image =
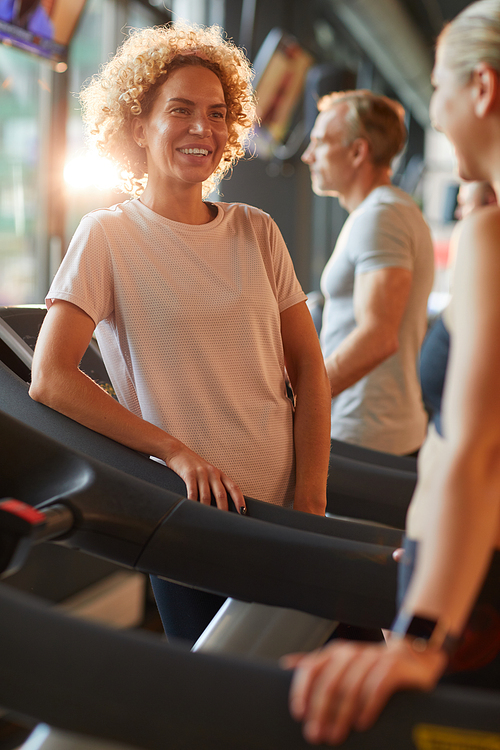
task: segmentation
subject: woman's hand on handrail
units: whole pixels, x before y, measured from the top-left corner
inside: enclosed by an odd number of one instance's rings
[[[295,654],[282,658],[282,666],[295,669],[290,692],[290,710],[293,717],[303,723],[304,739],[313,744],[324,743],[334,745],[342,744],[352,730],[365,731],[373,725],[392,694],[401,689],[431,690],[436,684],[447,664],[447,655],[442,651],[431,649],[418,653],[405,638],[392,637],[387,644],[368,644],[338,640],[318,651],[307,654]]]

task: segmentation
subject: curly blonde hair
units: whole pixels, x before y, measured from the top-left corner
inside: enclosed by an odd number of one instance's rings
[[[228,109],[227,114],[228,139],[220,162],[213,174],[203,185],[204,198],[245,153],[245,147],[255,120],[255,100],[251,82],[253,75],[249,62],[242,51],[224,37],[219,26],[204,27],[184,25],[180,26],[162,26],[133,31],[114,56],[90,81],[81,92],[82,113],[89,140],[101,155],[111,159],[121,170],[123,189],[137,196],[142,193],[147,182],[147,166],[144,152],[133,139],[131,124],[134,117],[148,114],[160,85],[164,83],[171,72],[185,65],[200,65],[212,70],[220,80]]]

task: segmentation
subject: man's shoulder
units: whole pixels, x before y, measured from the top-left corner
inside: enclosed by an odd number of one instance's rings
[[[375,189],[351,216],[353,221],[348,230],[348,253],[351,263],[355,264],[358,270],[361,264],[364,271],[392,265],[410,268],[417,257],[430,268],[434,262],[434,253],[431,232],[419,207],[411,197],[398,188],[391,186],[382,186]]]
[[[422,215],[420,208],[412,197],[407,193],[401,189],[393,185],[383,185],[374,189],[365,200],[364,205],[369,209],[380,212],[405,211],[414,212],[418,215]]]
[[[384,231],[384,228],[394,228],[399,227],[400,231],[412,237],[415,233],[430,238],[430,230],[420,207],[411,196],[393,185],[375,188],[361,206],[362,210],[358,215],[364,219],[364,223],[371,226],[374,231]]]

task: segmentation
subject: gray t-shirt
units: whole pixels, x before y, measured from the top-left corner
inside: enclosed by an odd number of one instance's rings
[[[408,304],[400,326],[398,351],[366,376],[332,400],[332,438],[374,449],[401,455],[412,452],[422,444],[425,436],[427,417],[423,406],[417,368],[418,354],[427,328],[427,300],[433,284],[434,256],[430,232],[417,205],[405,192],[393,186],[382,186],[373,190],[348,218],[338,238],[335,249],[322,275],[321,288],[325,298],[321,339],[323,353],[326,359],[356,326],[353,297],[355,276],[387,267],[403,268],[412,271],[412,283]]]

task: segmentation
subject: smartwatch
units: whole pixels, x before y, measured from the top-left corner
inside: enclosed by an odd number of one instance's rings
[[[442,622],[400,611],[391,629],[394,634],[407,639],[415,651],[422,653],[429,649],[443,651],[450,656],[456,649],[460,639],[458,637],[450,635],[447,629]]]

